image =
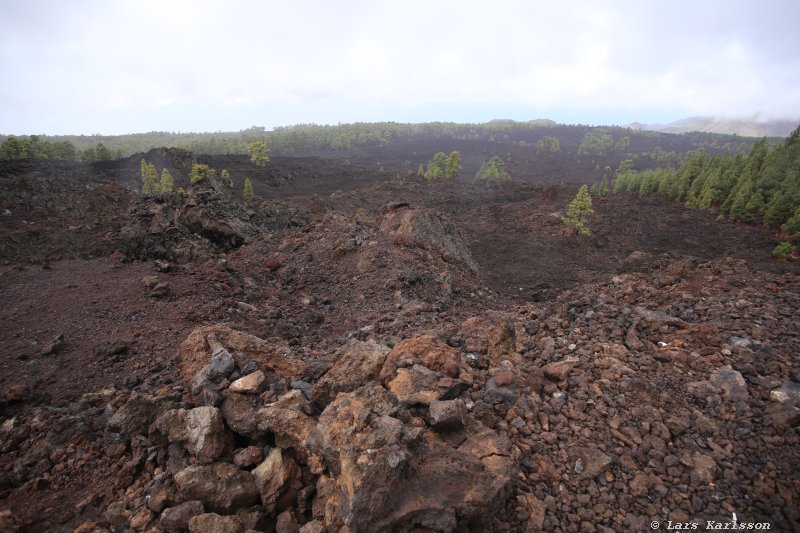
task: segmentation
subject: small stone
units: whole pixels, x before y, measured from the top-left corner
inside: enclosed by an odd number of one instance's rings
[[[203,388],[212,383],[217,383],[230,374],[235,369],[235,361],[232,355],[225,348],[219,348],[213,352],[210,363],[197,372],[193,378],[190,384],[192,394],[198,394]]]
[[[130,512],[126,509],[125,502],[121,501],[117,501],[110,504],[105,512],[103,516],[112,526],[127,526],[130,518]]]
[[[583,448],[573,452],[576,459],[576,467],[575,471],[583,478],[593,478],[601,473],[612,463],[612,459],[607,455],[601,451],[594,448]],[[577,462],[582,461],[582,470],[578,473]]]
[[[247,313],[253,313],[257,312],[257,307],[251,304],[244,302],[239,301],[241,302],[236,302],[236,307],[240,310]]]
[[[161,514],[159,525],[164,531],[171,532],[185,531],[191,518],[205,512],[202,502],[195,500],[182,503],[176,506],[165,509]]]
[[[236,452],[233,460],[235,465],[240,468],[249,468],[258,465],[263,461],[264,455],[263,448],[256,446],[249,446]]]
[[[463,400],[457,399],[458,400],[432,401],[429,409],[430,415],[431,426],[439,430],[453,430],[463,428],[466,422],[467,409]]]
[[[142,278],[142,283],[146,289],[151,290],[159,283],[159,277],[154,275],[150,275]]]
[[[241,376],[245,376],[259,370],[258,364],[259,363],[253,360],[249,360],[241,369]]]
[[[298,380],[294,380],[290,382],[290,388],[300,390],[303,394],[307,400],[310,400],[312,396],[312,385],[306,381]]]
[[[728,367],[715,373],[710,377],[709,381],[713,384],[715,388],[721,392],[723,396],[733,402],[748,401],[749,395],[746,382],[741,373]]]
[[[562,361],[547,364],[542,368],[546,377],[554,381],[563,381],[569,374],[577,361],[575,357],[571,357]]]
[[[298,533],[300,529],[294,516],[290,510],[287,510],[278,515],[275,529],[276,533]]]
[[[49,355],[57,353],[64,347],[65,343],[64,333],[60,333],[48,343],[44,347],[41,351],[41,355]]]
[[[695,485],[706,485],[713,482],[717,467],[716,461],[711,457],[695,452],[692,458],[692,469],[690,472],[690,478]]]
[[[770,392],[770,398],[774,401],[782,403],[792,400],[793,401],[800,401],[800,384],[792,382],[789,382],[781,387]]]
[[[505,386],[513,384],[515,380],[515,377],[513,371],[506,369],[500,369],[495,372],[494,377],[495,384],[499,386]]]
[[[545,501],[539,499],[533,494],[523,494],[520,498],[529,515],[526,526],[526,531],[541,531],[543,527],[546,511],[547,509]]]
[[[131,518],[130,525],[131,528],[138,531],[143,531],[150,525],[153,520],[154,516],[155,516],[153,512],[146,508],[142,508]]]
[[[641,472],[640,472],[635,475],[633,479],[630,483],[630,487],[631,493],[634,497],[640,497],[644,496],[648,493],[649,487],[649,479],[647,475]]]
[[[326,533],[327,529],[323,522],[317,520],[313,520],[306,523],[299,529],[299,533]]]
[[[152,289],[149,294],[150,297],[157,298],[165,297],[169,295],[171,291],[171,285],[167,282],[158,282]]]
[[[231,384],[229,388],[231,391],[241,393],[258,393],[266,379],[265,375],[262,370],[257,370],[238,379]]]

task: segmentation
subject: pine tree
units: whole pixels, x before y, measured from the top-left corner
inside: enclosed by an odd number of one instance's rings
[[[483,163],[475,177],[475,180],[501,180],[510,179],[510,175],[504,170],[504,161],[498,156],[494,156],[484,163]]]
[[[145,195],[155,194],[161,192],[160,184],[157,181],[157,173],[154,165],[149,163],[148,164],[143,158],[141,161],[140,167],[142,182],[142,194]]]
[[[575,197],[570,203],[568,207],[566,216],[561,219],[567,226],[571,227],[575,230],[577,235],[590,235],[590,231],[587,224],[588,217],[594,213],[592,206],[592,200],[586,185],[582,185]]]
[[[216,177],[216,170],[204,164],[195,164],[192,168],[189,175],[190,183],[193,184],[207,177],[210,179]]]
[[[420,164],[417,172],[417,176],[420,177],[424,177],[425,175],[425,169],[423,164],[421,162]]]
[[[248,145],[248,152],[251,156],[251,162],[255,165],[261,167],[265,166],[269,159],[268,155],[272,149],[263,141],[254,141]]]
[[[782,227],[782,231],[793,236],[793,237],[800,240],[800,207],[798,207],[793,214]]]
[[[161,175],[160,186],[161,192],[166,193],[174,191],[174,179],[166,168],[163,168]]]
[[[225,169],[223,169],[220,175],[221,180],[230,188],[233,188],[234,186],[230,173]]]
[[[461,162],[460,152],[454,151],[446,158],[444,176],[447,179],[452,179],[456,178],[460,174],[463,169]]]
[[[434,179],[441,178],[445,176],[447,157],[443,152],[436,153],[428,164],[427,170],[424,175],[428,179]]]
[[[599,184],[600,183],[597,182],[593,183],[590,189],[590,192],[591,196],[595,196],[599,195]]]
[[[250,199],[255,196],[254,189],[252,182],[249,178],[246,178],[244,182],[243,189],[243,197],[246,199]]]
[[[606,176],[604,175],[599,185],[599,195],[602,197],[608,196],[610,192],[609,187],[608,180]]]

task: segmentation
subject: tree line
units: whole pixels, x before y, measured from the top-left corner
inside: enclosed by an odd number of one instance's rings
[[[100,142],[80,150],[71,142],[67,140],[53,141],[47,141],[36,135],[29,136],[8,136],[0,145],[0,159],[6,160],[25,159],[43,159],[77,161],[87,163],[99,161],[118,159],[123,157],[121,149],[112,150]]]
[[[661,139],[668,143],[683,139],[682,145],[707,146],[712,150],[722,150],[726,145],[735,148],[752,146],[752,140],[736,136],[716,134],[691,134],[671,135],[619,127],[593,127],[582,125],[559,125],[550,120],[541,119],[529,121],[495,120],[485,123],[432,122],[415,124],[391,122],[359,123],[331,125],[303,124],[276,128],[271,132],[258,125],[236,132],[181,133],[161,132],[108,136],[96,135],[38,136],[0,137],[0,159],[42,158],[75,160],[88,162],[125,157],[160,147],[179,148],[193,152],[211,155],[247,154],[249,145],[257,140],[267,143],[277,155],[305,155],[384,146],[394,143],[424,138],[481,141],[507,146],[530,147],[540,153],[578,152],[581,156],[602,156],[613,150],[626,152],[634,138]],[[581,138],[578,146],[565,146],[566,138]]]
[[[701,209],[719,209],[721,219],[762,224],[769,229],[778,229],[796,238],[800,238],[800,126],[781,144],[770,146],[765,138],[758,141],[748,154],[730,154],[722,156],[713,156],[701,148],[691,152],[678,168],[667,167],[645,170],[635,170],[631,160],[624,161],[616,172],[612,188],[613,193],[633,192],[643,196],[660,193],[672,199],[683,201],[689,207]]]

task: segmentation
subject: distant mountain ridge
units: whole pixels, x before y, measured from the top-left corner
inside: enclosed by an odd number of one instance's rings
[[[760,121],[753,119],[737,119],[717,117],[705,117],[697,116],[677,120],[666,124],[655,124],[647,125],[636,123],[629,125],[631,128],[678,134],[697,131],[724,134],[733,134],[751,137],[787,137],[797,128],[800,121],[785,120]]]

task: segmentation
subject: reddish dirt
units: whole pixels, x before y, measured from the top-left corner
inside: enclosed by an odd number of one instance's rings
[[[558,337],[557,356],[566,355],[570,342],[585,342],[586,330],[602,341],[623,343],[624,309],[604,323],[571,327],[575,309],[603,308],[600,298],[623,308],[657,304],[679,314],[707,299],[717,299],[712,330],[699,328],[683,335],[666,326],[641,332],[649,343],[681,341],[688,350],[719,352],[722,337],[749,334],[780,354],[770,362],[760,351],[756,364],[739,352],[726,358],[760,387],[753,408],[759,421],[771,387],[797,377],[796,342],[786,331],[797,311],[797,262],[775,262],[769,255],[777,240],[763,229],[716,222],[713,213],[688,210],[666,199],[625,196],[596,199],[591,236],[584,239],[566,233],[559,217],[575,190],[570,187],[513,182],[485,186],[471,183],[429,183],[410,176],[367,183],[376,176],[363,165],[348,175],[345,163],[275,159],[272,180],[257,182],[257,191],[269,191],[309,217],[306,225],[273,230],[225,253],[158,272],[152,261],[125,261],[115,252],[116,237],[136,199],[115,183],[96,184],[90,176],[63,178],[61,167],[25,167],[1,177],[0,213],[8,208],[0,234],[0,290],[6,304],[0,312],[2,420],[31,417],[34,408],[48,412],[29,440],[63,438],[51,453],[52,469],[16,484],[10,480],[22,450],[10,449],[0,462],[0,510],[10,507],[26,531],[66,531],[86,520],[97,519],[136,477],[129,466],[130,449],[115,455],[113,446],[90,431],[56,431],[65,422],[82,395],[113,386],[122,402],[127,394],[181,389],[176,349],[194,327],[220,322],[291,347],[318,375],[349,336],[392,342],[429,332],[446,339],[462,332],[464,319],[504,310],[532,329],[525,352],[535,363],[556,362],[556,354],[538,356],[543,331]],[[437,211],[461,233],[478,269],[423,243],[410,245],[380,229],[390,202],[403,202]],[[648,428],[646,409],[657,403],[688,411],[699,407],[684,395],[685,369],[678,383],[668,384],[676,370],[648,357],[632,364],[644,378],[601,384],[623,412],[626,393],[638,410],[629,425]],[[571,426],[581,415],[556,403],[540,406],[562,433],[540,429],[547,440],[523,445],[549,458],[566,461],[566,451],[554,443],[567,437],[574,446],[586,446],[592,436]],[[765,449],[773,474],[791,458],[791,443],[768,428]],[[540,499],[556,491],[544,480],[547,468],[523,462],[526,479],[520,486]],[[755,300],[779,326],[774,332],[737,319]],[[785,503],[797,501],[797,476],[787,472],[777,483]],[[769,482],[759,481],[756,508],[765,516],[779,516],[767,495]],[[169,294],[156,297],[142,282],[148,275],[169,283]],[[752,473],[757,466],[736,447],[736,474]],[[588,412],[590,380],[563,385],[582,394],[579,401]],[[568,492],[577,496],[562,506],[579,505],[582,482],[570,481]],[[526,518],[509,518],[504,530],[524,530]],[[558,514],[574,530],[578,526],[569,507]],[[207,160],[236,170],[239,158]],[[631,282],[610,282],[615,274],[637,273]],[[42,350],[62,333],[64,342],[46,355]],[[538,385],[546,403],[556,385]],[[86,423],[102,418],[100,400]],[[739,499],[742,493],[726,479],[723,485]],[[731,421],[734,415],[722,409],[717,419]],[[510,500],[509,516],[523,515]],[[707,373],[709,362],[688,369]]]

